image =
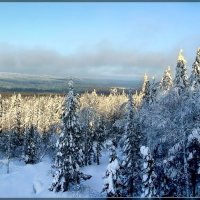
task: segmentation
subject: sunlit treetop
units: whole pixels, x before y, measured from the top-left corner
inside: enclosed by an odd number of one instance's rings
[[[178,56],[178,61],[183,61],[185,64],[187,62],[184,57],[183,54],[183,50],[181,49]]]

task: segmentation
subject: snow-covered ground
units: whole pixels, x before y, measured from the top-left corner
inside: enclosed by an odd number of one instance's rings
[[[25,165],[23,161],[12,160],[10,163],[10,172],[8,175],[6,172],[6,168],[5,164],[0,164],[0,198],[5,197],[64,197],[103,197],[106,195],[101,193],[102,188],[104,180],[102,178],[106,170],[108,163],[108,153],[104,152],[101,159],[101,163],[99,166],[95,164],[82,168],[81,170],[86,173],[92,175],[92,179],[82,182],[78,188],[73,190],[69,192],[61,192],[57,193],[51,192],[48,189],[52,182],[51,165],[49,158],[44,158],[42,162],[34,165]]]

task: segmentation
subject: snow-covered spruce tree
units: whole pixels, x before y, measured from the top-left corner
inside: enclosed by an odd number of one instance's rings
[[[125,174],[126,178],[127,196],[139,196],[140,190],[140,178],[139,174],[140,170],[140,150],[141,134],[140,129],[137,118],[137,113],[133,111],[133,105],[132,94],[130,90],[129,93],[129,97],[127,111],[127,123],[125,129],[125,140],[123,149],[125,157],[125,160],[123,161],[123,165],[126,169]]]
[[[95,131],[96,147],[96,153],[95,158],[96,156],[96,162],[98,166],[100,163],[101,152],[103,148],[103,143],[105,140],[105,128],[104,121],[100,116],[99,118],[97,128]]]
[[[153,103],[156,102],[157,95],[158,91],[158,88],[154,77],[153,76],[150,84],[150,89],[149,87],[150,92],[149,103]]]
[[[199,178],[198,172],[199,166],[198,168],[199,162],[199,156],[200,150],[199,146],[200,138],[199,130],[195,128],[189,136],[185,136],[176,143],[173,147],[169,149],[165,170],[165,173],[171,184],[169,192],[170,196],[183,197],[189,197],[195,195]]]
[[[63,115],[62,121],[63,125],[63,129],[58,141],[57,144],[58,151],[56,155],[55,165],[56,171],[54,175],[53,183],[49,189],[51,191],[59,192],[60,191],[65,191],[69,190],[71,185],[75,185],[80,183],[81,178],[86,180],[92,177],[81,173],[79,167],[79,159],[80,143],[80,129],[77,114],[77,100],[74,94],[73,89],[73,83],[71,80],[69,83],[69,92],[65,99],[65,109]]]
[[[181,91],[184,90],[188,85],[188,79],[187,74],[186,61],[183,55],[183,50],[181,49],[179,53],[178,60],[177,59],[176,73],[174,82],[174,86],[178,88],[180,92]]]
[[[93,125],[94,125],[92,121],[90,121],[87,127],[86,132],[85,143],[84,148],[85,146],[84,150],[85,158],[85,165],[91,165],[93,160],[94,160],[94,151],[93,147],[94,139],[94,132]]]
[[[142,104],[142,93],[140,93],[142,92],[138,93],[137,89],[134,95],[133,94],[134,103],[134,107],[138,109],[138,107],[139,109]]]
[[[116,147],[112,144],[111,143],[110,150],[110,154],[109,163],[106,170],[104,178],[104,186],[102,192],[105,192],[106,190],[107,197],[119,197],[123,196],[122,192],[123,186],[122,182],[120,178],[120,165],[117,156],[116,151]]]
[[[41,156],[40,160],[41,159],[45,156],[47,155],[53,160],[55,159],[56,153],[56,142],[58,139],[58,135],[55,130],[52,126],[49,132],[45,134],[43,132],[41,139],[41,145],[42,143],[41,152]]]
[[[9,104],[10,107],[8,112],[9,122],[9,127],[7,127],[9,130],[11,144],[10,142],[10,157],[13,157],[19,155],[21,152],[19,154],[18,147],[23,145],[23,140],[21,128],[21,95],[19,95],[13,94],[10,98]],[[8,120],[7,123],[8,125]]]
[[[76,145],[75,151],[77,156],[74,158],[76,159],[79,166],[81,167],[84,165],[83,152],[83,136],[80,123],[79,109],[80,111],[80,98],[79,94],[75,94],[74,92],[74,88],[73,84],[74,84],[72,80],[70,80],[68,84],[69,86],[69,92],[67,98],[65,96],[64,106],[63,104],[64,112],[63,116],[65,120],[64,114],[69,115],[69,120],[71,120],[74,118],[73,125],[72,123],[73,128],[75,147]],[[70,114],[73,117],[70,119]],[[66,120],[68,120],[67,117]],[[66,114],[67,113],[69,114]]]
[[[88,92],[82,95],[80,99],[81,101],[80,119],[82,131],[83,140],[82,138],[83,144],[83,151],[84,165],[90,165],[93,163],[91,162],[96,162],[96,149],[95,142],[96,132],[95,134],[97,127],[98,115],[97,111],[99,108],[99,98],[95,90],[91,93],[88,93]]]
[[[24,150],[24,160],[26,164],[32,164],[36,163],[37,159],[38,159],[37,154],[37,139],[36,130],[32,124],[31,126],[27,128],[25,133]]]
[[[172,88],[173,84],[173,82],[171,74],[171,69],[169,66],[166,71],[165,69],[165,71],[160,83],[160,88],[161,90],[166,92],[167,91],[168,91]]]
[[[155,158],[154,160],[155,164],[154,172],[155,170],[156,174],[156,178],[155,182],[157,194],[157,196],[162,197],[168,197],[172,195],[169,194],[171,187],[170,189],[171,184],[170,179],[165,175],[164,170],[166,166],[165,163],[166,163],[165,159],[163,162],[163,156],[162,158],[162,162],[157,161],[156,163],[156,157],[155,153],[153,157]]]
[[[188,136],[187,145],[187,159],[188,165],[189,183],[189,196],[196,197],[199,195],[198,186],[198,185],[200,181],[200,175],[199,171],[200,163],[200,130],[199,128],[195,129],[197,128],[193,129],[191,134]]]
[[[149,104],[150,100],[150,80],[149,82],[148,77],[145,73],[144,77],[144,81],[143,84],[142,89],[143,103],[145,104]]]
[[[143,156],[144,161],[143,166],[142,186],[142,193],[141,197],[156,197],[157,195],[156,187],[155,185],[156,179],[156,175],[154,169],[154,160],[152,156],[151,155],[150,151],[148,147],[142,146],[140,149],[140,151]]]
[[[191,75],[189,79],[190,85],[192,90],[195,90],[200,89],[200,47],[197,51],[197,53],[195,61],[192,66],[192,70]]]
[[[17,155],[23,151],[18,152],[20,151],[19,147],[22,147],[23,145],[23,138],[24,128],[22,122],[22,99],[21,94],[17,94],[19,95],[14,96],[14,117],[13,126],[12,137],[12,151],[16,153],[14,154],[18,154]]]
[[[82,127],[81,128],[83,136],[82,140],[83,142],[83,155],[84,165],[91,165],[94,158],[94,151],[93,147],[94,139],[95,122],[94,124],[95,118],[95,113],[93,109],[88,107],[86,107],[82,109],[81,112],[80,117],[81,115],[81,123]]]
[[[165,183],[167,190],[164,190],[164,196],[173,197],[181,197],[185,196],[184,194],[185,193],[186,181],[184,173],[184,167],[183,148],[183,141],[179,141],[181,142],[176,143],[173,147],[169,149],[168,154],[166,157],[166,158],[163,163],[164,165],[164,173],[166,177],[167,183]]]
[[[3,103],[2,96],[0,93],[0,133],[2,133],[2,129],[3,129],[2,125],[3,119]]]
[[[108,97],[108,101],[106,106],[105,104],[105,107],[109,107],[109,114],[110,115],[106,116],[108,120],[108,124],[107,128],[108,130],[108,134],[107,136],[112,139],[112,140],[117,146],[118,142],[117,142],[119,139],[121,134],[117,127],[115,126],[118,120],[119,120],[122,118],[124,109],[123,108],[126,103],[127,99],[127,98],[125,94],[123,92],[121,96],[119,92],[116,88],[112,88],[114,89],[111,89],[110,94]]]
[[[3,99],[1,93],[0,95],[0,152],[1,152],[5,153],[7,149],[7,145],[6,145],[8,142],[8,138],[6,132],[5,134],[4,123],[6,114],[4,113],[8,110],[5,110],[5,107],[3,105]]]
[[[142,93],[145,93],[146,87],[146,85],[148,81],[148,77],[146,73],[144,75],[142,89]]]
[[[113,136],[112,140],[116,147],[118,147],[123,148],[125,137],[125,133],[124,135],[125,130],[126,118],[126,108],[127,102],[125,106],[124,104],[122,109],[124,109],[124,114],[120,119],[115,121],[116,122],[112,125],[112,129],[114,137]]]

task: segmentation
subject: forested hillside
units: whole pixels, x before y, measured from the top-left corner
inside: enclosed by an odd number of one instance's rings
[[[1,157],[7,161],[5,163],[8,175],[10,173],[12,160],[21,160],[27,165],[35,165],[41,162],[47,157],[51,158],[52,169],[50,176],[52,182],[47,189],[51,193],[70,192],[79,190],[82,183],[94,179],[93,174],[86,173],[85,167],[92,166],[101,166],[105,152],[109,154],[108,164],[104,174],[101,195],[113,197],[200,197],[200,74],[200,49],[198,49],[195,61],[192,66],[191,75],[187,72],[188,66],[181,50],[178,56],[174,79],[169,66],[164,72],[162,79],[158,81],[145,75],[141,91],[134,92],[130,87],[129,93],[120,92],[116,89],[112,89],[109,95],[98,94],[94,91],[78,95],[71,79],[68,85],[69,91],[64,97],[59,95],[47,96],[22,96],[18,94],[0,98],[0,145]]]
[[[66,78],[60,77],[32,75],[13,73],[0,72],[0,91],[2,94],[19,93],[23,95],[40,94],[51,94],[49,93],[58,94],[62,94],[67,91],[68,91],[68,87],[66,87],[66,83],[71,79],[68,75]],[[92,92],[95,88],[98,93],[108,94],[111,88],[118,88],[121,92],[122,90],[132,86],[135,89],[139,88],[141,84],[141,80],[123,80],[101,79],[96,79],[92,78],[73,78],[74,82],[75,90],[80,94],[81,94],[87,91]]]

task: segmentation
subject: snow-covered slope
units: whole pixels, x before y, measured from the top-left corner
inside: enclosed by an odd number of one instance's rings
[[[67,192],[62,193],[62,192],[57,193],[51,192],[48,189],[52,182],[51,168],[51,164],[50,159],[46,158],[41,162],[37,164],[33,165],[26,165],[21,161],[11,161],[10,166],[10,172],[8,175],[6,172],[6,166],[2,164],[0,168],[0,198],[7,197],[19,197],[17,198],[24,197],[102,197],[104,196],[101,192],[103,185],[103,180],[102,178],[106,169],[108,162],[108,154],[104,153],[101,160],[101,164],[98,166],[94,164],[90,166],[85,167],[81,170],[86,173],[92,175],[92,179],[82,182],[79,188],[78,188],[73,191]]]

